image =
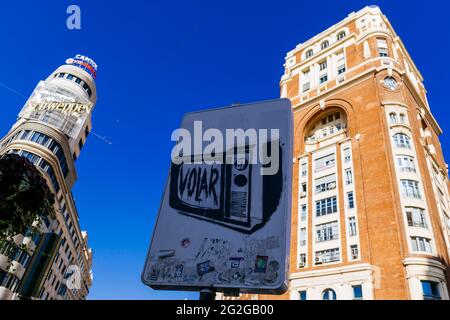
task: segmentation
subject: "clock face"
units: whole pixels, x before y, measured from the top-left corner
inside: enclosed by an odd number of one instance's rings
[[[394,90],[397,88],[397,81],[392,77],[386,77],[384,80],[384,85],[389,88],[389,89]]]

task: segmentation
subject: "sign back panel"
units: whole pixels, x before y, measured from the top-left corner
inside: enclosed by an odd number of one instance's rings
[[[287,276],[289,257],[291,202],[292,142],[292,112],[289,100],[283,99],[185,114],[181,126],[193,135],[198,134],[198,126],[201,122],[203,132],[213,129],[218,130],[226,139],[227,129],[260,132],[267,130],[267,136],[259,134],[256,140],[248,139],[231,145],[228,138],[222,150],[214,152],[214,158],[223,160],[212,163],[205,163],[201,147],[194,146],[192,153],[182,155],[183,159],[192,159],[190,163],[172,163],[141,280],[154,289],[196,291],[206,288],[212,288],[217,291],[239,291],[243,293],[264,293],[279,294],[287,290]],[[261,152],[270,152],[272,164],[260,161]],[[277,170],[263,175],[261,169],[269,167],[278,160]],[[279,134],[275,138],[270,134],[271,130],[278,130]]]

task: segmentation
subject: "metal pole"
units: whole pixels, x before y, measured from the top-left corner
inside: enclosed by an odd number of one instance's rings
[[[199,296],[199,300],[215,300],[216,294],[217,293],[213,290],[209,289],[202,289],[200,292]]]

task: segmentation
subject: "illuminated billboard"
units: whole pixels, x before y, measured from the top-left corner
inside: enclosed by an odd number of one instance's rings
[[[76,94],[52,83],[40,81],[20,113],[19,118],[29,119],[43,122],[59,130],[69,138],[71,145],[78,137],[85,126],[92,113],[93,105],[91,101],[81,95]]]

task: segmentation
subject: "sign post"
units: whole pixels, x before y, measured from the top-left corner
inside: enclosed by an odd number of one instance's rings
[[[189,113],[184,116],[181,128],[172,133],[172,139],[178,141],[172,152],[172,162],[170,170],[142,276],[143,283],[155,289],[191,291],[201,291],[201,298],[214,297],[216,292],[235,293],[281,294],[287,290],[287,276],[289,257],[291,203],[292,141],[292,112],[289,100],[281,99],[204,111]]]

